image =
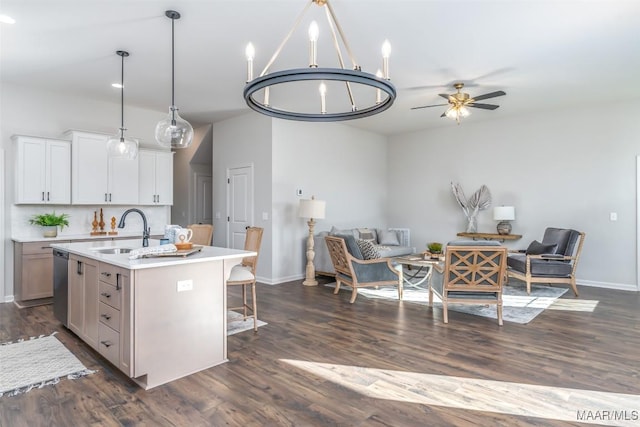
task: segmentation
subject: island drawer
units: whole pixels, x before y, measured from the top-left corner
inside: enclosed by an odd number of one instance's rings
[[[115,286],[117,285],[117,274],[119,271],[118,267],[108,264],[100,262],[99,267],[99,276],[101,281],[111,284]]]
[[[99,308],[99,318],[100,322],[104,324],[109,326],[116,331],[120,332],[120,311],[100,301]]]
[[[24,255],[47,254],[51,254],[53,249],[49,246],[50,242],[41,241],[43,242],[34,242],[22,243],[22,252]],[[57,240],[55,243],[59,243]]]
[[[99,297],[100,301],[114,308],[119,310],[121,307],[121,292],[116,287],[102,281],[99,281]]]
[[[120,343],[119,341],[120,337],[119,333],[102,323],[99,323],[99,352],[108,360],[115,365],[119,366]]]

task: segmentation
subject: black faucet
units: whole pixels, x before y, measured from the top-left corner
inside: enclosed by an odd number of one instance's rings
[[[142,218],[143,222],[143,247],[148,247],[149,243],[148,240],[150,236],[150,228],[147,228],[147,220],[145,214],[141,210],[134,208],[125,211],[122,216],[118,224],[118,228],[125,228],[125,219],[127,215],[131,212],[135,212],[139,213]]]

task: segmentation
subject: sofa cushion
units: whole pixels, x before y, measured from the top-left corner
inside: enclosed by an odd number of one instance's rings
[[[378,244],[386,246],[400,246],[400,241],[397,232],[392,230],[378,230]]]
[[[367,260],[380,258],[380,255],[375,245],[370,240],[358,239],[357,243],[364,259]]]
[[[555,254],[558,248],[558,244],[545,244],[541,243],[536,240],[534,240],[529,246],[526,251],[526,254],[530,255],[551,254]]]
[[[396,257],[400,256],[409,255],[415,253],[415,247],[397,246],[385,246],[377,245],[376,247],[381,258],[385,258]]]
[[[331,231],[330,229],[329,235],[335,236],[339,236],[350,235],[354,237],[357,237],[357,230],[355,229],[338,229],[334,226],[332,226]]]

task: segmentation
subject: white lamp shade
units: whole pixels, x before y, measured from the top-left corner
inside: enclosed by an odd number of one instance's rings
[[[325,218],[325,201],[317,200],[313,199],[307,200],[302,199],[304,200],[300,200],[299,209],[299,217],[304,218],[308,218],[321,219]]]
[[[497,221],[510,221],[515,220],[515,208],[512,206],[501,206],[499,207],[494,207],[493,212],[493,219]]]

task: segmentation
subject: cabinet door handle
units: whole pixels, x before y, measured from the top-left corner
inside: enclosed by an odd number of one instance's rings
[[[105,318],[106,320],[110,320],[111,318],[111,316],[106,314],[101,314],[101,317]]]
[[[102,295],[102,296],[106,298],[110,298],[112,296],[108,293],[104,292],[100,294]]]
[[[118,290],[119,291],[121,287],[120,286],[120,279],[121,275],[120,273],[116,273],[116,290]]]
[[[47,192],[47,201],[50,201],[50,192]]]
[[[108,201],[107,194],[108,193],[105,193],[105,197],[104,201],[107,202]]]
[[[111,342],[107,341],[101,341],[101,345],[102,344],[106,347],[108,348],[113,345]]]
[[[82,275],[83,274],[82,263],[81,261],[77,261],[77,273],[78,275]]]
[[[44,201],[45,200],[44,195],[44,190],[42,193],[42,201]]]
[[[111,277],[111,273],[107,272],[101,272],[101,275],[104,275],[106,277]]]
[[[111,202],[112,195],[113,194],[109,193],[109,202]]]
[[[159,204],[160,200],[160,195],[157,195],[157,201]]]

